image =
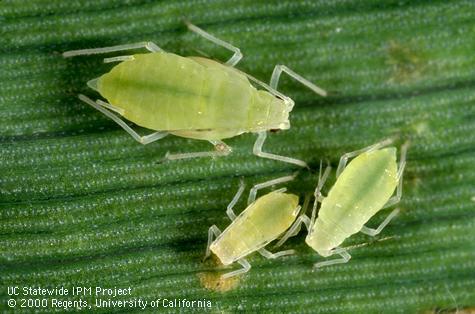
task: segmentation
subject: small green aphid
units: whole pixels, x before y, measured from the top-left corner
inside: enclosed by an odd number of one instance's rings
[[[315,191],[315,199],[311,218],[303,214],[299,216],[294,224],[276,246],[279,246],[290,237],[295,235],[299,232],[302,222],[307,228],[308,234],[305,240],[307,244],[325,258],[337,253],[341,258],[317,263],[313,266],[319,267],[348,262],[351,257],[347,250],[339,246],[345,239],[358,232],[373,236],[379,234],[382,230],[399,211],[399,209],[394,209],[376,229],[369,228],[364,225],[369,219],[382,209],[389,207],[399,202],[402,194],[402,182],[408,143],[402,146],[400,159],[398,168],[396,160],[396,148],[392,147],[382,148],[392,143],[390,139],[362,149],[342,155],[336,174],[337,180],[326,197],[321,196],[320,191],[330,171],[328,166],[319,181]],[[321,206],[316,218],[316,212],[319,201]],[[348,158],[356,157],[346,166]],[[395,190],[397,195],[392,196]]]
[[[266,258],[275,258],[286,255],[293,254],[295,250],[288,250],[275,253],[270,252],[264,248],[267,244],[276,239],[281,235],[290,227],[297,217],[301,208],[298,204],[299,200],[299,196],[285,192],[285,188],[274,191],[256,199],[257,190],[263,188],[276,184],[292,180],[295,176],[285,176],[256,185],[251,189],[248,200],[248,206],[242,213],[236,216],[232,209],[244,191],[244,185],[242,181],[238,191],[228,206],[226,214],[233,221],[222,233],[216,225],[210,226],[208,234],[208,242],[205,259],[213,252],[220,260],[225,265],[229,265],[235,262],[241,264],[243,268],[224,274],[221,278],[227,278],[247,272],[251,267],[249,263],[244,257],[256,251]],[[213,242],[213,236],[217,238]]]
[[[88,82],[88,86],[101,94],[109,103],[100,100],[94,101],[83,95],[79,95],[80,99],[98,110],[116,122],[136,140],[143,144],[151,143],[170,134],[182,137],[209,141],[215,147],[214,151],[167,155],[166,159],[177,159],[210,156],[219,156],[228,155],[232,149],[221,140],[247,132],[257,133],[258,137],[254,145],[253,153],[258,156],[303,166],[307,166],[304,161],[268,153],[262,151],[268,130],[282,130],[290,128],[289,115],[295,102],[290,98],[277,91],[278,81],[283,71],[318,94],[326,97],[326,92],[283,65],[276,65],[269,85],[259,81],[251,76],[234,68],[242,57],[239,49],[215,37],[194,25],[186,23],[190,30],[218,45],[234,52],[233,56],[224,64],[202,57],[183,57],[165,51],[152,42],[147,42],[100,48],[70,51],[63,53],[64,57],[97,54],[144,48],[151,52],[147,54],[138,54],[105,58],[104,62],[120,62],[110,72]],[[157,131],[147,136],[141,136],[114,113],[116,113],[140,126]],[[257,90],[249,80],[268,90]]]

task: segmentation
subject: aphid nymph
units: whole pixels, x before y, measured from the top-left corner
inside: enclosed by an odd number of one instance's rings
[[[100,48],[70,51],[63,53],[64,57],[107,53],[144,48],[151,53],[119,56],[104,59],[104,62],[120,62],[110,72],[88,82],[88,86],[100,93],[108,102],[100,100],[94,101],[84,95],[79,95],[80,99],[98,110],[116,122],[136,140],[143,144],[151,143],[170,134],[182,137],[209,141],[215,147],[215,151],[174,154],[167,154],[166,159],[178,159],[209,156],[221,156],[229,154],[232,149],[221,140],[247,132],[257,133],[258,137],[254,145],[253,153],[258,156],[303,166],[307,166],[304,161],[288,157],[263,152],[262,148],[266,138],[266,130],[289,129],[289,114],[294,105],[294,100],[277,91],[278,81],[283,71],[318,94],[325,96],[326,92],[283,65],[275,65],[269,86],[234,67],[242,58],[241,50],[217,38],[194,25],[186,22],[189,29],[206,39],[233,52],[233,56],[224,64],[204,57],[184,57],[165,51],[152,42],[147,42]],[[138,125],[157,132],[142,137],[124,122],[117,114]],[[250,84],[250,80],[266,89],[260,91]]]
[[[330,167],[327,167],[315,190],[315,199],[311,219],[303,213],[276,246],[280,246],[288,238],[298,233],[303,222],[309,231],[305,240],[307,244],[322,256],[327,257],[337,253],[342,258],[316,263],[314,267],[319,267],[348,262],[351,257],[347,250],[339,246],[345,239],[358,232],[373,236],[379,234],[382,230],[400,210],[395,208],[375,230],[365,226],[366,222],[380,210],[391,206],[399,202],[402,194],[402,182],[408,144],[404,144],[401,149],[401,154],[398,168],[396,161],[396,147],[384,147],[391,143],[391,140],[386,140],[363,149],[348,153],[342,156],[336,173],[337,179],[325,198],[321,195],[320,191],[330,171]],[[315,217],[319,201],[321,205],[317,217]],[[353,160],[346,166],[348,159],[357,156]],[[392,195],[396,189],[396,195]]]
[[[234,206],[242,194],[244,187],[242,181],[240,188],[227,208],[227,215],[233,221],[222,233],[215,224],[209,228],[208,237],[208,244],[205,258],[209,256],[212,252],[217,256],[224,265],[229,265],[235,262],[241,264],[243,268],[225,274],[221,277],[227,278],[247,272],[251,267],[245,257],[256,251],[266,258],[275,258],[294,253],[293,249],[274,253],[269,252],[264,247],[286,231],[292,224],[298,216],[300,209],[298,196],[290,193],[285,193],[285,188],[277,190],[260,197],[256,201],[256,194],[257,190],[272,185],[292,180],[295,176],[286,176],[259,184],[252,188],[249,195],[247,208],[240,214],[236,216],[233,211]],[[213,242],[213,236],[217,238]]]

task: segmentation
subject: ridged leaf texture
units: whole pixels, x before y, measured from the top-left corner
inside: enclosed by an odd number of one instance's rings
[[[468,310],[475,305],[475,2],[468,1],[175,1],[117,0],[81,1],[4,0],[0,2],[0,275],[1,311],[22,311],[20,307],[8,308],[7,299],[19,300],[24,296],[8,296],[7,287],[131,287],[132,296],[119,298],[211,300],[211,312],[404,313]],[[348,264],[312,270],[313,263],[324,260],[304,244],[304,231],[283,247],[296,249],[298,254],[270,261],[254,253],[249,260],[253,267],[248,274],[230,281],[219,281],[219,275],[226,271],[212,259],[202,263],[209,225],[215,224],[223,230],[229,223],[225,210],[243,177],[247,186],[296,171],[297,167],[252,156],[253,134],[247,134],[225,141],[234,148],[230,157],[213,159],[206,158],[162,163],[165,152],[190,152],[211,149],[209,143],[170,136],[151,145],[141,146],[113,122],[77,98],[78,92],[99,98],[85,83],[112,68],[98,56],[63,59],[61,52],[151,40],[166,50],[186,56],[203,53],[220,61],[231,54],[186,30],[184,18],[240,48],[245,55],[238,68],[267,82],[275,64],[284,64],[330,92],[324,99],[283,75],[279,88],[295,100],[290,130],[270,134],[265,150],[305,160],[313,171],[302,170],[287,189],[303,197],[314,189],[320,161],[336,166],[341,155],[392,136],[397,147],[410,140],[400,213],[376,239],[358,234],[344,241],[353,257]],[[390,211],[385,209],[370,221],[369,226],[377,226]],[[159,308],[164,312],[199,311],[203,308]],[[96,308],[97,312],[140,311],[129,308]],[[65,311],[49,307],[35,309],[40,312]],[[237,205],[238,211],[245,207],[245,197]],[[59,299],[76,300],[80,297],[68,295]],[[92,304],[96,296],[81,297]]]

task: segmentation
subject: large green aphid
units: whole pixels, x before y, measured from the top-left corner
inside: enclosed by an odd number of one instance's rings
[[[256,193],[258,189],[272,185],[292,180],[295,176],[286,176],[259,184],[252,188],[248,200],[248,207],[237,217],[232,209],[242,194],[244,187],[242,181],[240,188],[227,208],[227,215],[233,221],[222,233],[216,225],[210,226],[208,234],[208,244],[206,252],[206,258],[213,252],[225,266],[237,262],[243,266],[243,268],[224,274],[222,277],[227,278],[247,272],[251,267],[245,257],[250,254],[257,251],[263,256],[267,258],[275,258],[294,253],[294,250],[289,250],[272,253],[263,248],[284,233],[292,224],[298,216],[301,207],[298,205],[299,197],[293,194],[285,193],[285,188],[274,191],[256,199]],[[216,238],[213,242],[213,234]]]
[[[396,147],[390,147],[382,148],[392,141],[387,140],[362,149],[342,155],[337,171],[337,180],[326,197],[321,196],[320,191],[330,171],[330,166],[326,169],[323,175],[319,180],[315,193],[315,199],[311,218],[303,214],[299,216],[294,224],[285,235],[277,244],[278,247],[291,236],[297,235],[303,222],[307,228],[308,234],[305,240],[307,244],[322,256],[327,257],[337,253],[342,258],[316,263],[314,267],[319,267],[348,262],[351,257],[346,249],[339,247],[345,239],[358,232],[374,236],[380,233],[383,229],[400,210],[394,209],[381,224],[375,229],[364,226],[371,217],[381,210],[399,202],[402,194],[402,181],[408,143],[402,146],[399,167],[396,161]],[[317,206],[320,201],[321,203],[317,218],[316,216]],[[356,156],[353,160],[346,166],[348,159]],[[392,196],[395,190],[397,195]]]
[[[277,65],[274,69],[269,86],[234,68],[242,57],[239,49],[207,33],[194,25],[187,23],[189,29],[211,41],[234,52],[233,56],[224,64],[202,57],[184,57],[166,52],[151,42],[140,43],[101,48],[80,50],[65,52],[64,57],[114,52],[142,48],[146,48],[150,53],[121,56],[104,59],[104,62],[120,62],[110,72],[88,82],[88,86],[100,93],[108,102],[99,100],[95,102],[84,95],[79,95],[80,99],[94,107],[115,121],[140,143],[147,144],[162,138],[169,134],[183,137],[210,141],[215,147],[214,151],[167,155],[167,159],[176,159],[209,156],[228,155],[232,149],[221,140],[247,132],[257,133],[258,137],[254,145],[253,152],[258,156],[306,166],[304,161],[268,153],[262,151],[267,130],[282,130],[290,128],[289,113],[294,105],[294,101],[276,90],[281,73],[285,72],[320,95],[325,96],[326,92],[283,65]],[[141,136],[115,114],[118,114],[140,126],[157,131],[147,136]],[[251,80],[267,90],[258,90],[251,84]]]

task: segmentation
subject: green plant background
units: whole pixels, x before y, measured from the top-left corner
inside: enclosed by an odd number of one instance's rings
[[[132,297],[201,300],[205,298],[213,302],[212,312],[283,312],[340,313],[453,311],[475,306],[475,35],[475,3],[471,1],[238,1],[119,1],[3,0],[0,7],[0,311],[7,311],[7,286],[71,287],[75,286],[132,287]],[[231,156],[214,160],[206,159],[159,163],[166,152],[186,152],[210,149],[209,144],[170,136],[146,147],[137,143],[111,121],[77,99],[78,92],[96,96],[84,83],[109,69],[98,56],[62,59],[62,51],[151,40],[168,51],[195,56],[200,50],[222,61],[230,54],[187,31],[182,22],[183,17],[242,49],[245,58],[237,67],[267,82],[275,64],[285,64],[331,93],[326,99],[315,95],[286,77],[280,87],[297,102],[291,117],[292,129],[270,135],[265,150],[307,160],[314,172],[302,172],[288,189],[303,196],[315,186],[315,172],[322,158],[336,165],[341,155],[393,135],[398,146],[411,139],[400,214],[375,241],[359,233],[346,241],[345,245],[368,243],[351,251],[353,258],[348,264],[312,271],[312,263],[323,260],[303,243],[303,233],[286,244],[299,252],[297,255],[269,261],[255,254],[249,259],[253,267],[249,273],[232,282],[219,282],[218,275],[223,272],[213,260],[202,262],[209,226],[215,224],[224,229],[229,223],[224,211],[243,176],[249,185],[297,170],[294,166],[254,157],[251,152],[255,135],[247,134],[226,141],[235,149]],[[389,211],[385,211],[373,218],[369,225],[377,225]],[[93,296],[83,298],[92,304]]]

